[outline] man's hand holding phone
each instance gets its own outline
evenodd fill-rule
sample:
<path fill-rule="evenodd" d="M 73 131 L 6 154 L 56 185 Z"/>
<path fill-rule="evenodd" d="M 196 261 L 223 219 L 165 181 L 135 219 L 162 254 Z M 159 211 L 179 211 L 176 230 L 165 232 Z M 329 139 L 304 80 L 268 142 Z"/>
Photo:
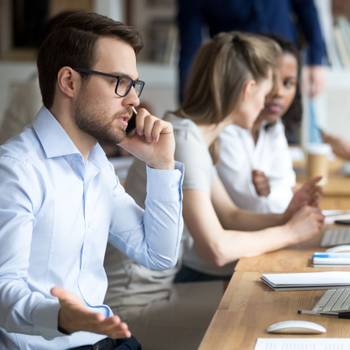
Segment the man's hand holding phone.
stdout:
<path fill-rule="evenodd" d="M 119 145 L 124 149 L 146 163 L 150 167 L 158 169 L 174 169 L 175 163 L 174 157 L 175 149 L 175 143 L 172 125 L 171 124 L 152 115 L 145 109 L 141 108 L 137 111 L 133 108 L 135 115 L 135 129 L 132 133 L 131 127 L 127 128 L 126 132 L 129 136 L 125 137 Z"/>

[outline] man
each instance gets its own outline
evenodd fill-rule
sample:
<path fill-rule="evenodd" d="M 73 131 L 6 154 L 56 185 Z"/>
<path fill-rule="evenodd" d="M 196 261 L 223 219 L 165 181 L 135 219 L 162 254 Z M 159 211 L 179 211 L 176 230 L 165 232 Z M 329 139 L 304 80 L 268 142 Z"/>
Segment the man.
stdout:
<path fill-rule="evenodd" d="M 117 349 L 120 342 L 112 339 L 131 337 L 131 330 L 103 302 L 107 285 L 103 263 L 107 240 L 134 260 L 151 269 L 168 269 L 176 264 L 183 225 L 181 215 L 181 165 L 174 163 L 174 139 L 171 125 L 156 118 L 143 109 L 137 112 L 135 133 L 127 138 L 125 134 L 132 108 L 138 105 L 144 83 L 137 78 L 136 54 L 141 48 L 140 38 L 134 29 L 97 14 L 76 12 L 70 15 L 45 39 L 39 51 L 37 63 L 40 87 L 44 105 L 33 124 L 0 148 L 0 313 L 0 349 Z M 148 195 L 144 211 L 126 194 L 115 177 L 112 167 L 96 139 L 117 144 L 148 164 Z"/>

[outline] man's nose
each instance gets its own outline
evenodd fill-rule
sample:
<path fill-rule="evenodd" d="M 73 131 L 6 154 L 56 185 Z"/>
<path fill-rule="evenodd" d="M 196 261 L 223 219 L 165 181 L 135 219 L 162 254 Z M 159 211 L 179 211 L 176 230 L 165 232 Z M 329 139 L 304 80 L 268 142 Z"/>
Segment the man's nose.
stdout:
<path fill-rule="evenodd" d="M 125 96 L 123 101 L 125 105 L 130 106 L 137 106 L 140 104 L 140 100 L 138 96 L 134 87 L 131 87 L 131 88 L 128 94 Z"/>

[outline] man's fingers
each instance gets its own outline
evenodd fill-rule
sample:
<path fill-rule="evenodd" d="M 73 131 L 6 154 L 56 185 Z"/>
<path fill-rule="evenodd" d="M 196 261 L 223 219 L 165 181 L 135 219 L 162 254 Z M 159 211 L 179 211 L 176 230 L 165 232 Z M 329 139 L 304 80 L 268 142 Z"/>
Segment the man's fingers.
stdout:
<path fill-rule="evenodd" d="M 152 133 L 152 139 L 154 142 L 158 142 L 159 140 L 160 135 L 162 131 L 162 127 L 163 127 L 161 120 L 156 120 L 153 126 Z"/>
<path fill-rule="evenodd" d="M 151 142 L 153 141 L 158 142 L 161 133 L 172 133 L 172 128 L 171 124 L 160 119 L 152 115 L 145 109 L 141 108 L 138 112 L 136 118 L 136 131 L 139 136 L 144 136 L 147 142 Z"/>
<path fill-rule="evenodd" d="M 136 131 L 137 135 L 142 136 L 144 135 L 144 118 L 138 117 L 136 120 Z"/>
<path fill-rule="evenodd" d="M 96 313 L 90 312 L 92 313 L 88 316 L 90 316 L 89 321 L 90 322 L 96 325 L 97 325 L 105 321 L 106 320 L 105 316 L 100 313 Z"/>
<path fill-rule="evenodd" d="M 122 322 L 118 316 L 112 316 L 105 319 L 101 322 L 99 323 L 97 327 L 97 331 L 100 333 L 105 334 L 112 338 L 118 338 L 129 337 L 132 335 L 131 334 L 126 323 Z"/>
<path fill-rule="evenodd" d="M 59 299 L 60 304 L 64 304 L 62 303 L 74 305 L 77 308 L 81 308 L 85 309 L 81 301 L 78 297 L 64 289 L 59 287 L 53 287 L 50 292 L 51 292 L 51 295 Z"/>
<path fill-rule="evenodd" d="M 122 322 L 120 318 L 117 315 L 113 315 L 113 316 L 106 318 L 101 322 L 100 326 L 103 327 L 115 326 L 119 326 Z"/>
<path fill-rule="evenodd" d="M 152 131 L 155 120 L 151 115 L 147 115 L 144 119 L 144 125 L 143 134 L 147 142 L 152 142 Z"/>
<path fill-rule="evenodd" d="M 115 339 L 118 338 L 127 338 L 131 337 L 131 333 L 128 328 L 126 324 L 124 323 L 123 323 L 119 326 L 121 327 L 117 330 L 113 330 L 110 334 L 110 337 Z"/>
<path fill-rule="evenodd" d="M 139 136 L 143 136 L 144 134 L 144 126 L 145 118 L 148 114 L 149 115 L 148 111 L 142 108 L 140 108 L 137 113 L 135 121 L 136 121 L 136 132 Z"/>
<path fill-rule="evenodd" d="M 69 292 L 68 293 L 65 289 L 58 287 L 52 287 L 50 291 L 51 295 L 59 299 L 61 301 L 59 302 L 70 301 L 72 296 L 71 296 Z"/>
<path fill-rule="evenodd" d="M 54 288 L 51 288 L 50 292 L 52 296 L 59 298 L 60 298 L 60 297 L 64 291 L 62 288 L 56 287 L 52 287 Z"/>
<path fill-rule="evenodd" d="M 146 141 L 150 143 L 154 141 L 157 142 L 159 139 L 160 135 L 166 127 L 165 123 L 158 119 L 149 115 L 149 116 L 145 117 L 144 126 L 144 136 L 146 139 Z"/>
<path fill-rule="evenodd" d="M 130 332 L 126 323 L 122 322 L 121 324 L 116 327 L 112 328 L 108 331 L 108 333 L 110 337 L 115 339 L 118 338 L 126 338 L 131 336 L 131 332 Z"/>

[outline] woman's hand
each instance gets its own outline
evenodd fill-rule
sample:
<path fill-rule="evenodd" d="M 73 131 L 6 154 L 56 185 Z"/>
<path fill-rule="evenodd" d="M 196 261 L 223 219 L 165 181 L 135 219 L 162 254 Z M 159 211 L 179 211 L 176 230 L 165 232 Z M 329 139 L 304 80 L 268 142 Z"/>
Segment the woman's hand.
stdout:
<path fill-rule="evenodd" d="M 271 190 L 269 182 L 269 178 L 267 177 L 263 171 L 257 170 L 253 170 L 252 173 L 252 181 L 258 196 L 266 197 L 270 194 Z"/>
<path fill-rule="evenodd" d="M 323 177 L 318 176 L 311 179 L 305 182 L 294 194 L 284 214 L 284 218 L 285 222 L 289 221 L 295 213 L 299 211 L 302 207 L 307 206 L 311 206 L 317 208 L 319 207 L 319 201 L 322 194 L 322 188 L 318 184 Z"/>

